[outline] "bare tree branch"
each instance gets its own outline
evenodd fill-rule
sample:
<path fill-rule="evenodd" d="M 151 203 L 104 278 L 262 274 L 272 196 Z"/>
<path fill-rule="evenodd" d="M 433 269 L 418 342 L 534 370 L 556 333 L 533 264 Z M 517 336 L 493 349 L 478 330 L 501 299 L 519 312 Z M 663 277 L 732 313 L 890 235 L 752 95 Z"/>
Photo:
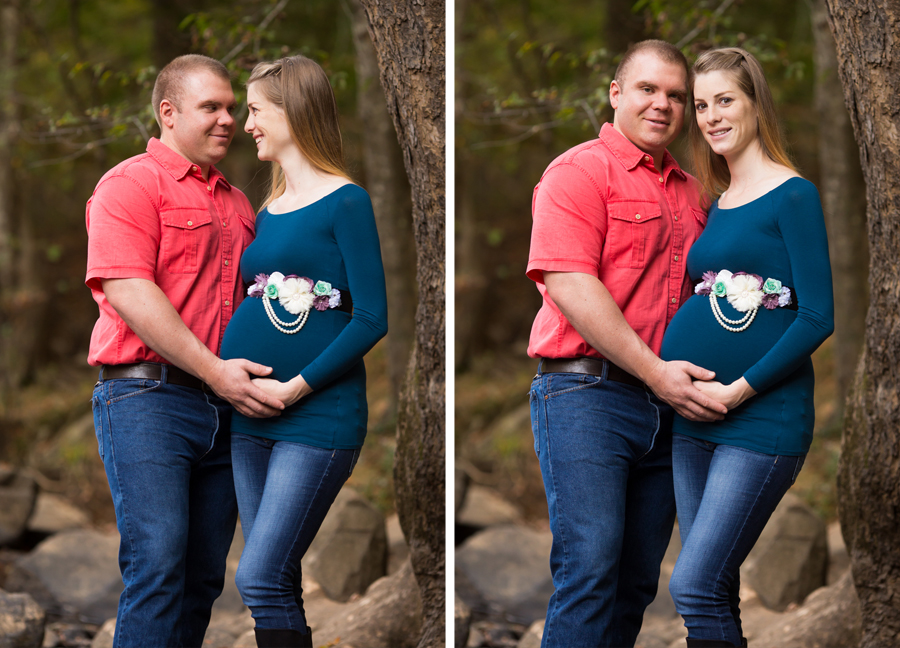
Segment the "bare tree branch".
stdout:
<path fill-rule="evenodd" d="M 254 39 L 254 53 L 258 55 L 260 48 L 261 34 L 277 16 L 287 5 L 290 0 L 280 0 L 276 6 L 270 11 L 260 23 L 257 28 L 257 33 Z M 226 64 L 232 60 L 242 51 L 246 48 L 248 41 L 243 41 L 239 43 L 221 59 L 222 64 Z"/>
<path fill-rule="evenodd" d="M 696 36 L 702 32 L 706 25 L 701 24 L 693 29 L 674 45 L 679 49 L 691 42 Z M 713 17 L 716 18 L 722 15 L 733 4 L 735 0 L 724 0 L 720 6 L 713 12 Z M 711 29 L 712 29 L 714 34 L 715 21 L 713 21 Z"/>

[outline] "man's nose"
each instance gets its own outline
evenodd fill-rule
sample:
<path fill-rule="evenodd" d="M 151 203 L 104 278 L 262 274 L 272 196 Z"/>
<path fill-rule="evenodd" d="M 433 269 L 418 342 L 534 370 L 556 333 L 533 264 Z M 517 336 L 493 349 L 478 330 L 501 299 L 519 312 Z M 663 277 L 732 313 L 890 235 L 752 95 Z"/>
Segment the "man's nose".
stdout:
<path fill-rule="evenodd" d="M 664 93 L 660 92 L 655 94 L 653 99 L 652 108 L 662 111 L 667 111 L 671 109 L 671 105 L 670 98 Z"/>

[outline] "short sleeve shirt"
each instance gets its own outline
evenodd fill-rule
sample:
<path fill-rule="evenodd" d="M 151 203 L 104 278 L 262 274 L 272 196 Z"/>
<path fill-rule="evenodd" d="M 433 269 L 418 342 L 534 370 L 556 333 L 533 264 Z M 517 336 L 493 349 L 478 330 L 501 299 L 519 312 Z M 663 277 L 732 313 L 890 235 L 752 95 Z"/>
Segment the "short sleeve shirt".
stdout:
<path fill-rule="evenodd" d="M 207 182 L 200 169 L 153 137 L 148 144 L 146 152 L 122 162 L 104 175 L 87 204 L 88 257 L 86 283 L 99 307 L 99 318 L 93 330 L 88 360 L 91 365 L 132 363 L 142 361 L 167 362 L 137 337 L 106 300 L 102 287 L 102 279 L 141 278 L 154 282 L 171 302 L 189 328 L 217 356 L 225 327 L 244 293 L 239 273 L 240 255 L 254 237 L 255 214 L 249 201 L 243 193 L 230 185 L 215 167 L 210 167 Z"/>
<path fill-rule="evenodd" d="M 707 216 L 701 206 L 699 182 L 682 170 L 672 156 L 665 151 L 661 171 L 655 168 L 652 156 L 644 153 L 608 123 L 603 126 L 598 138 L 570 149 L 550 164 L 533 193 L 533 226 L 527 276 L 535 281 L 544 301 L 532 326 L 528 354 L 537 358 L 603 357 L 584 340 L 549 297 L 542 279 L 544 271 L 585 273 L 598 277 L 613 297 L 630 326 L 655 353 L 659 354 L 665 328 L 682 302 L 692 293 L 686 270 L 686 254 L 705 226 Z"/>

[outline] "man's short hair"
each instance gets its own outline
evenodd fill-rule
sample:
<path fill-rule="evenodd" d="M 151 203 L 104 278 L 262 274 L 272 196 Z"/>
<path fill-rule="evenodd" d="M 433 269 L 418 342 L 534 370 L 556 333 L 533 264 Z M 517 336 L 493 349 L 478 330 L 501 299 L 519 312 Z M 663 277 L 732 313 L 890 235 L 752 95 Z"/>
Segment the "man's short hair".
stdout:
<path fill-rule="evenodd" d="M 620 87 L 624 85 L 630 64 L 636 55 L 646 52 L 651 53 L 668 63 L 682 66 L 685 72 L 686 83 L 690 86 L 691 67 L 683 53 L 676 47 L 670 43 L 660 40 L 651 39 L 638 42 L 630 46 L 622 58 L 616 70 L 615 79 Z"/>
<path fill-rule="evenodd" d="M 229 82 L 231 81 L 227 68 L 219 61 L 204 55 L 196 54 L 188 54 L 176 58 L 164 67 L 157 76 L 152 93 L 152 107 L 156 119 L 161 129 L 160 106 L 162 99 L 168 99 L 178 110 L 182 110 L 181 103 L 183 99 L 184 81 L 189 74 L 198 71 L 207 71 Z"/>

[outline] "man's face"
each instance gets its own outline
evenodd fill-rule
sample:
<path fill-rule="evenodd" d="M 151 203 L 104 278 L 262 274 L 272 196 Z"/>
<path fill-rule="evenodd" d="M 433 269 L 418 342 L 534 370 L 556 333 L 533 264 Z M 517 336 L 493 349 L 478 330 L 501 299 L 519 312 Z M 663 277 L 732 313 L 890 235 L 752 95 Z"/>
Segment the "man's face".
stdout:
<path fill-rule="evenodd" d="M 185 79 L 179 108 L 165 100 L 161 102 L 160 111 L 164 124 L 170 129 L 163 141 L 186 159 L 204 168 L 217 163 L 225 156 L 236 129 L 233 113 L 237 105 L 230 82 L 204 70 L 191 72 Z"/>
<path fill-rule="evenodd" d="M 614 126 L 629 140 L 643 151 L 655 157 L 660 156 L 681 130 L 684 120 L 687 95 L 687 80 L 684 68 L 680 65 L 664 61 L 652 52 L 643 52 L 636 55 L 627 66 L 622 84 L 615 80 L 610 85 L 610 103 L 615 111 Z"/>

